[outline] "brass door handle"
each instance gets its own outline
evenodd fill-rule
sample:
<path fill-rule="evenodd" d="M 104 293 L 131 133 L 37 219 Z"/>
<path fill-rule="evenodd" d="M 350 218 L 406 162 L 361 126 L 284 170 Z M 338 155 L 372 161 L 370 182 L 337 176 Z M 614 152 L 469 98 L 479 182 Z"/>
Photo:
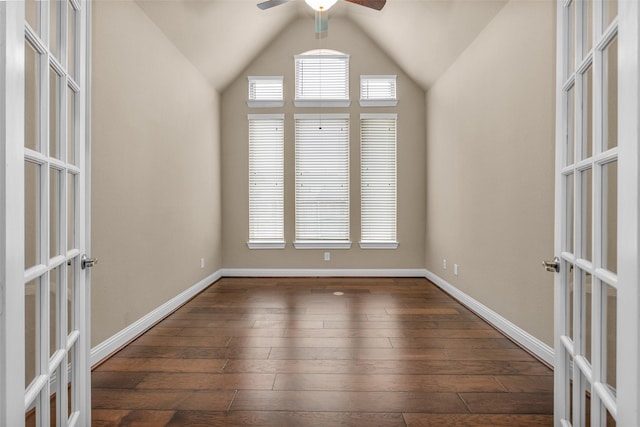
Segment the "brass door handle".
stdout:
<path fill-rule="evenodd" d="M 551 272 L 556 272 L 556 273 L 560 271 L 560 261 L 558 257 L 554 257 L 553 261 L 543 261 L 542 264 L 546 271 Z"/>
<path fill-rule="evenodd" d="M 86 254 L 84 254 L 81 259 L 81 267 L 84 271 L 84 269 L 93 267 L 94 265 L 98 263 L 98 259 L 96 258 L 88 258 Z"/>

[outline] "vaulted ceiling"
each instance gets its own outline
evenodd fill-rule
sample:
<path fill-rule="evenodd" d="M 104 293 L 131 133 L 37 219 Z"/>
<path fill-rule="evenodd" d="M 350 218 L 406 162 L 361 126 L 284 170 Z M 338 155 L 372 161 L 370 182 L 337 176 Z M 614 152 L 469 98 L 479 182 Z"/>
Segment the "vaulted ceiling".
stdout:
<path fill-rule="evenodd" d="M 259 52 L 295 20 L 307 20 L 311 28 L 314 24 L 313 11 L 302 0 L 298 0 L 266 10 L 256 8 L 257 0 L 136 0 L 136 2 L 185 56 L 211 83 L 214 88 L 221 92 L 237 77 Z M 344 16 L 366 34 L 413 79 L 426 91 L 475 38 L 505 4 L 508 0 L 388 0 L 382 12 L 341 1 L 329 10 L 329 33 L 331 29 L 331 16 Z"/>

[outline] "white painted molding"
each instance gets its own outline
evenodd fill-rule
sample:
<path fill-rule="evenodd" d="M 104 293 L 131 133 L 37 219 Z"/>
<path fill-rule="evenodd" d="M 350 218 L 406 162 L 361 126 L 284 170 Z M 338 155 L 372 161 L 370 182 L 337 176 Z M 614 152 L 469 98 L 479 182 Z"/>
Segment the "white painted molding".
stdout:
<path fill-rule="evenodd" d="M 284 268 L 278 269 L 264 268 L 266 269 L 242 268 L 226 268 L 222 270 L 223 277 L 425 277 L 426 270 L 422 269 L 288 269 Z"/>
<path fill-rule="evenodd" d="M 196 284 L 176 296 L 125 328 L 91 349 L 90 362 L 92 367 L 101 362 L 112 354 L 143 333 L 210 285 L 222 277 L 222 270 L 219 270 L 214 273 L 206 277 Z"/>
<path fill-rule="evenodd" d="M 343 249 L 351 249 L 352 241 L 332 240 L 298 240 L 293 242 L 295 249 L 309 250 L 324 249 L 334 249 L 338 250 Z"/>
<path fill-rule="evenodd" d="M 249 268 L 223 268 L 212 274 L 149 313 L 130 325 L 91 349 L 91 366 L 95 366 L 157 323 L 214 282 L 223 277 L 425 277 L 492 325 L 549 365 L 553 367 L 554 353 L 553 349 L 500 315 L 482 304 L 428 270 L 422 269 L 304 269 L 270 268 L 261 269 Z"/>
<path fill-rule="evenodd" d="M 247 245 L 249 249 L 283 249 L 287 246 L 285 241 L 247 241 Z"/>
<path fill-rule="evenodd" d="M 390 242 L 386 241 L 387 242 L 379 241 L 381 242 L 367 241 L 360 241 L 359 245 L 361 249 L 397 249 L 399 245 L 398 241 L 394 242 Z"/>
<path fill-rule="evenodd" d="M 492 310 L 447 282 L 443 279 L 427 269 L 425 277 L 493 326 L 550 366 L 554 366 L 554 349 Z"/>

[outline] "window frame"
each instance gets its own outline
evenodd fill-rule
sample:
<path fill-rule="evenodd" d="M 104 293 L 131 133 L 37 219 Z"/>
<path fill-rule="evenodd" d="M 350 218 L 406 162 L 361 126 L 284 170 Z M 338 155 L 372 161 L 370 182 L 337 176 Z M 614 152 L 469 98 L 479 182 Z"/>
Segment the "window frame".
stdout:
<path fill-rule="evenodd" d="M 397 125 L 398 113 L 361 113 L 360 118 L 360 180 L 361 184 L 360 199 L 360 213 L 361 239 L 359 243 L 361 249 L 397 249 L 399 245 L 397 232 L 398 234 L 398 205 L 397 201 L 398 195 L 397 139 Z M 366 160 L 368 156 L 363 152 L 368 149 L 365 143 L 364 132 L 365 128 L 364 125 L 366 120 L 393 120 L 394 124 L 394 137 L 392 142 L 394 155 L 392 167 L 394 171 L 393 178 L 393 203 L 394 239 L 385 240 L 379 239 L 364 239 L 365 231 L 365 215 L 369 215 L 365 211 L 365 186 L 368 180 L 365 176 Z"/>
<path fill-rule="evenodd" d="M 248 122 L 248 183 L 249 190 L 248 205 L 248 228 L 249 238 L 247 242 L 248 249 L 283 249 L 286 247 L 285 230 L 285 213 L 284 200 L 285 192 L 284 185 L 285 181 L 284 172 L 285 117 L 285 114 L 250 114 L 247 116 Z M 260 120 L 269 121 L 281 120 L 282 130 L 282 138 L 280 142 L 279 154 L 281 191 L 281 203 L 282 214 L 281 231 L 282 239 L 275 238 L 266 238 L 262 239 L 252 236 L 252 223 L 251 219 L 252 211 L 252 196 L 251 185 L 252 179 L 251 175 L 252 171 L 252 149 L 251 122 Z"/>
<path fill-rule="evenodd" d="M 360 98 L 359 102 L 360 106 L 364 107 L 387 106 L 397 106 L 398 101 L 397 96 L 397 75 L 360 75 Z M 371 97 L 363 97 L 364 89 L 364 82 L 373 80 L 385 80 L 389 81 L 393 80 L 392 87 L 393 87 L 394 97 L 381 98 Z"/>
<path fill-rule="evenodd" d="M 295 65 L 294 70 L 294 83 L 295 87 L 294 92 L 294 105 L 297 107 L 348 107 L 351 105 L 350 94 L 350 55 L 338 51 L 322 49 L 313 50 L 300 54 L 294 56 L 294 61 Z M 300 76 L 304 71 L 300 70 L 300 65 L 305 59 L 314 60 L 318 60 L 323 58 L 340 59 L 344 60 L 344 71 L 345 75 L 344 88 L 345 97 L 336 98 L 322 97 L 317 98 L 309 96 L 309 97 L 301 95 L 302 90 L 301 87 Z"/>
<path fill-rule="evenodd" d="M 350 249 L 352 244 L 350 236 L 351 230 L 351 212 L 350 205 L 351 201 L 350 188 L 351 173 L 350 166 L 350 113 L 337 113 L 335 114 L 294 114 L 295 140 L 295 238 L 293 244 L 296 249 Z M 299 203 L 300 167 L 299 158 L 302 152 L 300 149 L 299 124 L 300 120 L 346 120 L 346 127 L 345 136 L 346 138 L 344 150 L 346 157 L 343 161 L 346 166 L 346 181 L 345 185 L 346 191 L 346 207 L 346 239 L 300 238 L 298 230 L 300 214 L 298 209 Z"/>
<path fill-rule="evenodd" d="M 284 96 L 284 76 L 247 76 L 248 82 L 247 105 L 251 108 L 273 108 L 282 107 L 285 105 Z M 280 98 L 260 99 L 251 98 L 252 92 L 252 84 L 264 82 L 273 82 L 275 81 L 279 81 L 281 91 Z"/>

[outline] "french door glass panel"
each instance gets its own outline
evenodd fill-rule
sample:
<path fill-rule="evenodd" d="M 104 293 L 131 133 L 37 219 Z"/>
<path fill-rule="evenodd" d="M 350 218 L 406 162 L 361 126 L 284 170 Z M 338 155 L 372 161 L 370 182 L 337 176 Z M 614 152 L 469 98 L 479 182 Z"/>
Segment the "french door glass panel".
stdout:
<path fill-rule="evenodd" d="M 561 268 L 566 269 L 558 275 L 561 290 L 557 295 L 562 299 L 557 306 L 565 312 L 557 325 L 556 350 L 560 368 L 556 370 L 556 424 L 584 426 L 589 412 L 591 426 L 607 426 L 607 413 L 614 417 L 616 412 L 615 381 L 617 286 L 617 139 L 617 22 L 614 17 L 615 3 L 607 1 L 569 0 L 559 2 L 559 18 L 562 22 L 560 75 L 561 105 L 558 116 L 562 133 L 558 141 L 560 153 L 559 164 L 561 201 L 559 205 Z"/>
<path fill-rule="evenodd" d="M 38 343 L 36 339 L 37 335 L 38 323 L 39 313 L 38 315 L 39 301 L 38 294 L 39 284 L 39 280 L 33 280 L 25 284 L 25 344 L 26 348 L 25 355 L 25 386 L 29 386 L 36 376 L 36 352 Z"/>
<path fill-rule="evenodd" d="M 80 233 L 82 183 L 84 178 L 81 130 L 83 90 L 81 83 L 81 65 L 86 57 L 81 51 L 81 19 L 85 2 L 78 0 L 28 1 L 25 30 L 25 206 L 25 285 L 25 401 L 27 411 L 33 411 L 37 426 L 81 424 L 88 407 L 82 407 L 82 395 L 86 393 L 82 366 L 88 366 L 87 354 L 82 353 L 81 334 L 86 332 L 79 314 L 83 312 L 83 272 L 79 269 L 83 237 Z"/>
<path fill-rule="evenodd" d="M 61 32 L 60 30 L 61 26 L 61 7 L 63 3 L 59 0 L 49 0 L 49 30 L 50 28 L 49 47 L 50 53 L 59 59 L 60 58 Z"/>
<path fill-rule="evenodd" d="M 69 1 L 67 8 L 67 69 L 70 76 L 75 79 L 76 77 L 76 48 L 77 42 L 76 38 L 77 14 L 73 2 Z"/>
<path fill-rule="evenodd" d="M 40 146 L 40 128 L 39 107 L 40 90 L 39 73 L 40 55 L 35 48 L 29 41 L 25 41 L 25 126 L 24 143 L 25 147 L 37 151 Z"/>
<path fill-rule="evenodd" d="M 33 30 L 39 33 L 39 26 L 40 0 L 25 0 L 25 20 L 30 26 Z"/>
<path fill-rule="evenodd" d="M 25 161 L 24 164 L 25 209 L 24 207 L 25 229 L 25 270 L 40 263 L 40 243 L 41 239 L 40 232 L 40 203 L 41 199 L 40 190 L 40 174 L 41 166 L 29 161 Z"/>
<path fill-rule="evenodd" d="M 603 222 L 607 225 L 602 228 L 602 245 L 603 243 L 601 263 L 603 268 L 617 274 L 617 201 L 617 178 L 618 174 L 617 161 L 606 163 L 603 167 L 602 181 L 603 194 L 602 208 L 603 212 Z"/>
<path fill-rule="evenodd" d="M 59 98 L 60 88 L 60 84 L 59 82 L 61 78 L 53 68 L 50 68 L 49 79 L 49 139 L 49 156 L 57 159 L 61 159 L 60 135 L 59 130 L 60 96 Z"/>
<path fill-rule="evenodd" d="M 618 52 L 618 42 L 617 37 L 614 37 L 605 50 L 604 59 L 605 63 L 604 66 L 605 73 L 604 78 L 606 83 L 603 85 L 604 93 L 605 107 L 603 111 L 604 117 L 603 123 L 604 127 L 604 150 L 617 147 L 618 143 L 617 138 L 618 104 L 618 79 L 617 74 Z"/>

